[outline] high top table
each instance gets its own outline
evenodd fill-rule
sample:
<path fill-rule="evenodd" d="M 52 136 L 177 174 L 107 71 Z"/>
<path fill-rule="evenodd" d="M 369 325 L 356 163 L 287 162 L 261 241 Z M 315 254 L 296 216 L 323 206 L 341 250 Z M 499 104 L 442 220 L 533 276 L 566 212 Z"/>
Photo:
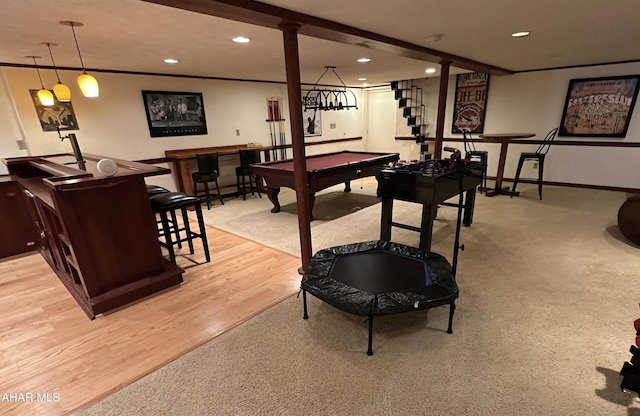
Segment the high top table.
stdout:
<path fill-rule="evenodd" d="M 482 134 L 478 136 L 484 141 L 496 143 L 501 143 L 499 160 L 496 177 L 495 189 L 485 189 L 485 195 L 491 197 L 502 194 L 502 195 L 519 196 L 519 192 L 510 191 L 509 188 L 503 188 L 502 185 L 508 145 L 513 140 L 525 138 L 529 138 L 536 135 L 533 133 L 500 133 L 496 134 Z"/>

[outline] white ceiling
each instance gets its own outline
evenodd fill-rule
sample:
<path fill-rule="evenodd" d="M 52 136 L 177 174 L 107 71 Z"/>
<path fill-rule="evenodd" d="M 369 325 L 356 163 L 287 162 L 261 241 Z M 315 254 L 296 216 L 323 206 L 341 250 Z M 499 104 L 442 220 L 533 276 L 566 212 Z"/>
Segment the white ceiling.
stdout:
<path fill-rule="evenodd" d="M 80 64 L 70 27 L 57 23 L 66 20 L 82 22 L 76 33 L 86 68 L 285 82 L 285 70 L 282 33 L 276 29 L 242 23 L 137 0 L 0 0 L 0 11 L 3 23 L 0 27 L 0 63 L 33 64 L 27 55 L 39 55 L 38 65 L 51 65 L 48 49 L 39 42 L 58 43 L 52 50 L 57 66 L 79 68 Z M 627 61 L 640 59 L 640 0 L 537 0 L 533 1 L 501 0 L 470 1 L 466 0 L 269 0 L 264 3 L 344 24 L 424 47 L 513 71 Z M 440 69 L 437 64 L 407 58 L 359 46 L 350 45 L 299 35 L 299 48 L 302 82 L 314 83 L 327 65 L 337 66 L 338 75 L 350 86 L 362 85 L 356 78 L 366 77 L 368 85 L 379 85 L 395 80 L 427 77 L 423 71 L 430 66 Z M 251 37 L 250 45 L 235 45 L 230 39 L 239 35 Z M 530 37 L 515 39 L 509 34 L 523 30 L 531 31 Z M 179 65 L 166 65 L 162 60 L 169 57 L 180 59 Z M 356 59 L 364 56 L 372 58 L 368 64 L 355 63 Z M 338 83 L 337 78 L 327 75 L 321 83 Z M 426 40 L 439 33 L 443 38 L 436 42 Z M 453 67 L 452 73 L 464 71 Z M 205 4 L 208 0 L 193 0 Z"/>

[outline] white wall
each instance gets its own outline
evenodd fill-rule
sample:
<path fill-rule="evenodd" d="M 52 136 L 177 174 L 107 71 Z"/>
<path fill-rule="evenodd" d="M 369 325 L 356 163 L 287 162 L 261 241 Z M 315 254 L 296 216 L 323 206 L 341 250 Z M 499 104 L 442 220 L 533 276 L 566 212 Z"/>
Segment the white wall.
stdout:
<path fill-rule="evenodd" d="M 578 78 L 640 74 L 640 63 L 633 63 L 535 72 L 491 77 L 488 97 L 484 133 L 531 132 L 537 135 L 533 138 L 542 140 L 550 129 L 559 126 L 569 81 Z M 545 164 L 544 179 L 548 181 L 633 188 L 640 189 L 640 148 L 612 148 L 577 146 L 552 146 Z M 435 130 L 439 77 L 416 81 L 417 85 L 423 86 L 428 115 L 428 130 L 433 138 Z M 640 105 L 636 105 L 626 137 L 622 139 L 575 137 L 560 137 L 555 140 L 584 141 L 640 142 Z M 537 146 L 512 143 L 508 149 L 505 177 L 514 177 L 519 155 L 522 151 L 534 151 Z M 444 137 L 462 137 L 451 133 L 452 116 L 455 97 L 455 76 L 450 76 L 449 81 Z M 496 175 L 500 144 L 482 143 L 475 146 L 480 150 L 489 150 L 489 175 Z M 396 132 L 397 136 L 409 136 L 411 131 L 405 126 L 400 109 L 395 115 L 398 122 Z M 520 177 L 538 177 L 532 163 L 527 163 Z M 461 143 L 445 143 L 462 150 Z"/>
<path fill-rule="evenodd" d="M 289 120 L 286 84 L 197 79 L 157 76 L 96 73 L 100 86 L 100 98 L 83 98 L 75 82 L 78 72 L 60 71 L 61 80 L 71 87 L 73 107 L 78 121 L 79 130 L 75 132 L 82 152 L 129 160 L 164 157 L 165 150 L 252 143 L 271 145 L 270 131 L 267 121 L 267 97 L 281 97 L 283 118 Z M 39 89 L 39 81 L 35 69 L 3 67 L 0 71 L 7 84 L 0 83 L 0 158 L 24 155 L 23 151 L 18 150 L 15 141 L 22 138 L 20 126 L 24 126 L 24 138 L 28 144 L 32 155 L 71 152 L 70 143 L 59 140 L 57 132 L 42 132 L 28 89 Z M 141 90 L 202 92 L 208 131 L 207 135 L 150 138 Z M 308 138 L 308 142 L 341 138 L 362 136 L 365 110 L 362 106 L 357 110 L 322 112 L 322 135 Z M 307 147 L 308 155 L 346 149 L 357 150 L 365 148 L 362 140 L 337 144 Z M 46 85 L 52 85 L 56 82 L 53 71 L 41 71 Z M 290 127 L 287 120 L 283 125 L 287 144 L 291 142 Z M 171 179 L 163 178 L 158 184 L 176 189 Z M 363 93 L 359 90 L 353 90 L 361 103 Z M 11 109 L 15 101 L 15 112 Z"/>
<path fill-rule="evenodd" d="M 396 115 L 397 103 L 394 98 L 394 92 L 388 87 L 386 88 L 377 88 L 367 90 L 367 115 L 366 150 L 376 152 L 390 152 L 399 153 L 400 159 L 409 160 L 418 158 L 420 145 L 416 144 L 415 141 L 399 141 L 394 139 L 398 135 L 410 136 L 410 128 L 407 127 L 407 131 L 401 134 L 397 133 L 401 130 L 400 119 L 403 126 L 406 126 L 406 120 L 400 115 Z"/>
<path fill-rule="evenodd" d="M 267 119 L 266 97 L 282 97 L 284 118 L 288 119 L 286 86 L 282 84 L 244 82 L 136 75 L 97 73 L 101 88 L 101 96 L 96 99 L 83 98 L 74 82 L 78 72 L 61 71 L 61 77 L 72 89 L 74 107 L 80 128 L 76 133 L 82 152 L 132 160 L 163 157 L 164 150 L 225 145 L 253 142 L 267 145 L 271 144 Z M 527 73 L 491 77 L 484 132 L 533 132 L 540 140 L 552 128 L 559 125 L 569 80 L 575 78 L 636 74 L 640 73 L 640 64 L 636 63 Z M 410 136 L 410 131 L 388 89 L 366 91 L 355 90 L 360 109 L 322 113 L 322 135 L 306 138 L 307 142 L 362 136 L 364 140 L 329 145 L 309 146 L 306 153 L 314 154 L 347 149 L 398 152 L 403 159 L 417 159 L 420 147 L 411 141 L 393 141 L 394 136 Z M 19 150 L 15 141 L 25 139 L 32 155 L 71 151 L 68 141 L 61 142 L 55 132 L 42 132 L 28 89 L 38 89 L 39 81 L 34 69 L 3 67 L 0 73 L 0 158 L 24 155 L 25 151 Z M 640 188 L 640 149 L 573 146 L 554 146 L 549 153 L 545 171 L 545 180 L 571 183 Z M 208 135 L 155 138 L 149 136 L 141 90 L 197 91 L 203 93 L 208 129 Z M 439 78 L 416 80 L 423 87 L 427 109 L 427 130 L 432 138 L 435 131 Z M 520 152 L 532 150 L 535 146 L 512 144 L 509 148 L 505 177 L 513 177 Z M 451 123 L 455 90 L 455 76 L 450 76 L 445 125 L 445 137 L 451 137 Z M 626 138 L 609 140 L 640 142 L 640 104 L 635 109 Z M 495 174 L 498 159 L 499 145 L 488 143 L 477 146 L 489 151 L 489 175 Z M 52 71 L 42 71 L 45 84 L 51 85 L 56 81 Z M 535 177 L 530 162 L 523 172 L 523 177 Z M 288 120 L 284 125 L 287 143 L 292 142 Z M 562 140 L 604 140 L 604 138 L 558 138 Z M 163 186 L 173 185 L 171 178 L 164 178 Z M 371 130 L 372 122 L 378 126 Z"/>
<path fill-rule="evenodd" d="M 12 98 L 9 92 L 7 83 L 3 73 L 0 71 L 0 157 L 11 157 L 26 156 L 28 153 L 26 149 L 22 150 L 18 147 L 16 141 L 24 139 L 18 115 Z M 8 172 L 4 164 L 0 162 L 0 175 L 7 174 Z"/>

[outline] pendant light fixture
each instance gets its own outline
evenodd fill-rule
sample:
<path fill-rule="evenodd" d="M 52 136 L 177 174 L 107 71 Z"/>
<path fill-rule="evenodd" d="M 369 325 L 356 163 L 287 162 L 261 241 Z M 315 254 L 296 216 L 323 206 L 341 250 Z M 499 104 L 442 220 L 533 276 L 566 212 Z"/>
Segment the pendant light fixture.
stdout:
<path fill-rule="evenodd" d="M 57 79 L 58 83 L 54 85 L 53 89 L 55 96 L 59 102 L 71 102 L 71 92 L 69 87 L 61 82 L 59 76 L 55 62 L 52 54 L 51 47 L 53 46 L 57 46 L 57 43 L 43 42 L 41 43 L 47 45 Z"/>
<path fill-rule="evenodd" d="M 311 90 L 308 91 L 303 99 L 304 110 L 318 110 L 322 111 L 333 110 L 347 110 L 351 108 L 358 109 L 356 95 L 350 90 L 348 90 L 345 84 L 336 72 L 336 66 L 325 66 L 325 70 L 316 82 Z M 317 83 L 330 71 L 335 75 L 342 85 L 342 88 L 319 88 Z"/>
<path fill-rule="evenodd" d="M 45 89 L 38 66 L 37 67 L 36 59 L 41 58 L 40 56 L 25 56 L 28 58 L 32 58 L 40 80 L 41 84 L 41 89 L 38 91 L 37 96 L 41 104 L 46 107 L 50 107 L 54 105 L 54 97 L 50 90 Z"/>
<path fill-rule="evenodd" d="M 83 71 L 83 74 L 78 77 L 78 84 L 80 88 L 82 93 L 85 97 L 92 98 L 99 96 L 99 86 L 97 80 L 91 75 L 87 74 L 82 58 L 76 36 L 74 28 L 83 26 L 83 24 L 79 22 L 71 21 L 60 21 L 59 23 L 63 25 L 71 27 Z"/>

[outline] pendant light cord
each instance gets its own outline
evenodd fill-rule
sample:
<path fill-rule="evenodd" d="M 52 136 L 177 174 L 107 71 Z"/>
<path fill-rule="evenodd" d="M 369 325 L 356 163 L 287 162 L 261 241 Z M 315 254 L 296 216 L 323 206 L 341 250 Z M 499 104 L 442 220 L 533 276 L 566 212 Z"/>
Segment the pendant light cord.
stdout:
<path fill-rule="evenodd" d="M 57 69 L 52 53 L 51 48 L 51 44 L 49 43 L 47 43 L 48 48 L 50 55 L 54 68 L 58 82 L 59 83 L 61 83 Z"/>
<path fill-rule="evenodd" d="M 80 51 L 74 28 L 74 25 L 72 21 L 70 25 L 71 26 L 74 39 L 77 49 L 80 61 L 82 66 L 83 72 L 84 73 L 86 74 L 86 70 L 83 61 Z"/>
<path fill-rule="evenodd" d="M 36 58 L 34 56 L 33 58 L 34 64 L 36 68 L 39 78 L 41 82 L 42 89 L 45 89 L 43 81 L 40 74 L 38 66 L 36 62 Z"/>

